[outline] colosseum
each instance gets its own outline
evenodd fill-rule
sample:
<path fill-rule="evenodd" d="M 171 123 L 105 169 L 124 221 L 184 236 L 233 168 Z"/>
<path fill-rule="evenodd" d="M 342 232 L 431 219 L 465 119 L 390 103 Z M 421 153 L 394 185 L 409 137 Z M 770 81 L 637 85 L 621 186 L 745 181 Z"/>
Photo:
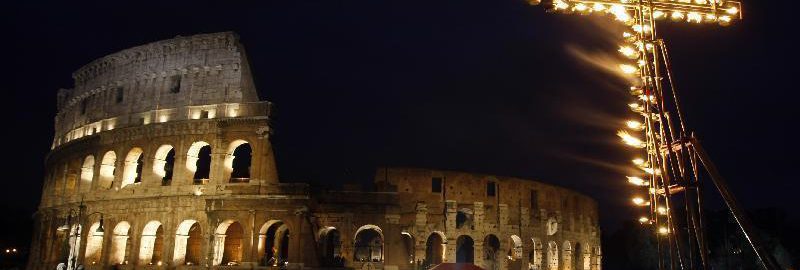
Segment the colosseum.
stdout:
<path fill-rule="evenodd" d="M 278 176 L 271 141 L 271 103 L 259 99 L 243 45 L 235 33 L 227 32 L 173 38 L 127 49 L 93 61 L 73 73 L 74 88 L 58 90 L 54 141 L 45 162 L 46 174 L 40 206 L 36 214 L 29 269 L 244 269 L 265 268 L 420 269 L 474 265 L 486 269 L 600 270 L 601 257 L 597 203 L 589 197 L 557 186 L 517 178 L 430 169 L 385 167 L 375 169 L 374 189 L 365 190 L 346 185 L 340 190 L 319 190 L 302 183 L 282 183 Z"/>

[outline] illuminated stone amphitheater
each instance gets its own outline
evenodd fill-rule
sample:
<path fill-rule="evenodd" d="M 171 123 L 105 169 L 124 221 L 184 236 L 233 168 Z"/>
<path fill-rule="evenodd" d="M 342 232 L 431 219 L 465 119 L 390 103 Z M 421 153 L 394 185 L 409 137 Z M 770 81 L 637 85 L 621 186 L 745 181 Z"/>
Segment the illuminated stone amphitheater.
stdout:
<path fill-rule="evenodd" d="M 374 191 L 347 187 L 337 191 L 311 189 L 305 184 L 279 182 L 270 139 L 270 102 L 259 100 L 243 47 L 234 33 L 227 32 L 174 38 L 131 48 L 95 60 L 74 73 L 75 88 L 58 91 L 53 147 L 47 158 L 42 200 L 36 218 L 29 269 L 56 269 L 61 262 L 68 270 L 82 266 L 88 269 L 290 268 L 421 269 L 444 262 L 473 263 L 486 269 L 600 269 L 600 240 L 597 205 L 592 199 L 563 188 L 529 180 L 458 172 L 409 168 L 377 168 Z"/>

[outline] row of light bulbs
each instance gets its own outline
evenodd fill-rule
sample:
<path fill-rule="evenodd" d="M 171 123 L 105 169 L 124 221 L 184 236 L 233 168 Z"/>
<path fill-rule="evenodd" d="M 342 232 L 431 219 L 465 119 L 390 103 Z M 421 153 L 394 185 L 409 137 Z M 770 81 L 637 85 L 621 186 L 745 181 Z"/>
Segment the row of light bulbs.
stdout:
<path fill-rule="evenodd" d="M 669 18 L 677 22 L 685 21 L 695 23 L 718 23 L 722 25 L 728 25 L 736 18 L 741 17 L 741 10 L 736 4 L 726 4 L 721 1 L 717 1 L 717 5 L 724 6 L 716 12 L 710 12 L 670 10 L 653 9 L 652 14 L 654 19 L 660 20 Z M 582 14 L 599 13 L 603 12 L 611 14 L 618 20 L 627 23 L 632 23 L 633 19 L 624 4 L 632 1 L 621 0 L 619 4 L 587 3 L 576 0 L 574 4 L 569 0 L 553 0 L 552 5 L 553 9 L 562 12 L 576 12 Z M 702 5 L 709 5 L 711 2 L 704 0 L 695 0 L 693 4 Z M 692 1 L 670 1 L 679 3 L 692 4 Z M 537 4 L 542 0 L 531 0 L 532 3 Z M 644 10 L 646 13 L 650 10 Z"/>
<path fill-rule="evenodd" d="M 628 10 L 624 8 L 613 9 L 612 13 L 617 20 L 629 25 L 632 32 L 625 32 L 623 36 L 624 44 L 619 48 L 618 52 L 633 63 L 620 63 L 619 70 L 626 75 L 642 77 L 644 82 L 642 71 L 647 67 L 646 55 L 655 54 L 656 47 L 652 42 L 640 40 L 638 36 L 647 36 L 652 35 L 652 28 L 649 24 L 637 23 Z M 625 122 L 625 128 L 616 133 L 626 145 L 639 149 L 647 149 L 650 142 L 634 134 L 647 130 L 648 120 L 656 122 L 659 118 L 653 114 L 645 107 L 657 103 L 656 97 L 647 93 L 640 87 L 632 86 L 629 92 L 637 100 L 629 104 L 630 109 L 635 113 L 642 116 L 644 120 L 633 119 Z M 632 163 L 641 170 L 645 176 L 627 176 L 627 182 L 638 188 L 644 188 L 650 192 L 648 197 L 639 196 L 632 198 L 633 205 L 651 209 L 652 215 L 660 215 L 664 216 L 668 214 L 669 210 L 660 204 L 653 208 L 650 200 L 645 198 L 659 198 L 658 193 L 651 181 L 661 172 L 651 166 L 655 165 L 644 158 L 633 158 Z M 639 222 L 643 224 L 655 224 L 654 220 L 647 216 L 639 217 Z M 669 235 L 669 228 L 662 226 L 657 229 L 658 234 Z"/>

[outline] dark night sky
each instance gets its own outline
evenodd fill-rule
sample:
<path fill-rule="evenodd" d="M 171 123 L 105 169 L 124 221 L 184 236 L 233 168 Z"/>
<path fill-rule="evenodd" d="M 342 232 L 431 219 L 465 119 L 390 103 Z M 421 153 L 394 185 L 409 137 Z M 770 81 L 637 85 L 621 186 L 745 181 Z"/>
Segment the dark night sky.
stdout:
<path fill-rule="evenodd" d="M 239 33 L 249 55 L 260 95 L 277 104 L 274 140 L 281 181 L 299 181 L 334 186 L 344 182 L 370 182 L 373 167 L 385 164 L 451 169 L 531 178 L 579 190 L 599 200 L 604 231 L 613 232 L 625 220 L 639 215 L 628 205 L 631 191 L 617 165 L 627 165 L 634 152 L 620 145 L 613 131 L 630 115 L 625 106 L 629 100 L 623 82 L 587 65 L 569 53 L 569 46 L 592 52 L 614 54 L 616 48 L 596 21 L 583 17 L 548 14 L 519 0 L 456 0 L 422 1 L 327 0 L 323 1 L 129 1 L 61 1 L 50 3 L 35 1 L 4 1 L 0 9 L 3 31 L 2 83 L 6 124 L 2 133 L 4 185 L 0 190 L 0 205 L 3 215 L 0 245 L 29 242 L 31 217 L 38 204 L 43 176 L 42 163 L 52 140 L 56 89 L 72 87 L 71 72 L 92 60 L 128 47 L 181 35 L 232 30 Z M 746 21 L 730 27 L 666 23 L 663 32 L 670 45 L 676 74 L 690 126 L 695 129 L 746 207 L 784 207 L 797 222 L 795 193 L 800 187 L 796 178 L 798 144 L 794 133 L 797 96 L 794 44 L 786 35 L 792 34 L 789 9 L 766 9 L 776 2 L 752 0 L 745 4 Z"/>

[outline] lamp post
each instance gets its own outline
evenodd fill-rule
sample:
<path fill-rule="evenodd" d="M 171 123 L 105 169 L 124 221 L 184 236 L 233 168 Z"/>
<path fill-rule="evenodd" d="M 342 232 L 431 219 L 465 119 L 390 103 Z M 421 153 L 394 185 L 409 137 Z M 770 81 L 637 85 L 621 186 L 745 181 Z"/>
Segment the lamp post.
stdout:
<path fill-rule="evenodd" d="M 86 219 L 93 215 L 98 214 L 100 215 L 99 225 L 95 232 L 103 233 L 104 229 L 103 225 L 104 221 L 104 215 L 100 212 L 95 212 L 85 215 L 86 207 L 82 200 L 77 210 L 70 208 L 65 219 L 65 224 L 57 228 L 58 231 L 69 231 L 69 237 L 65 240 L 70 247 L 67 262 L 67 270 L 74 270 L 77 266 L 77 260 L 80 250 L 81 232 Z M 77 218 L 75 224 L 73 224 L 73 217 Z M 72 229 L 74 225 L 78 226 L 73 231 Z M 68 241 L 74 241 L 71 245 Z"/>

